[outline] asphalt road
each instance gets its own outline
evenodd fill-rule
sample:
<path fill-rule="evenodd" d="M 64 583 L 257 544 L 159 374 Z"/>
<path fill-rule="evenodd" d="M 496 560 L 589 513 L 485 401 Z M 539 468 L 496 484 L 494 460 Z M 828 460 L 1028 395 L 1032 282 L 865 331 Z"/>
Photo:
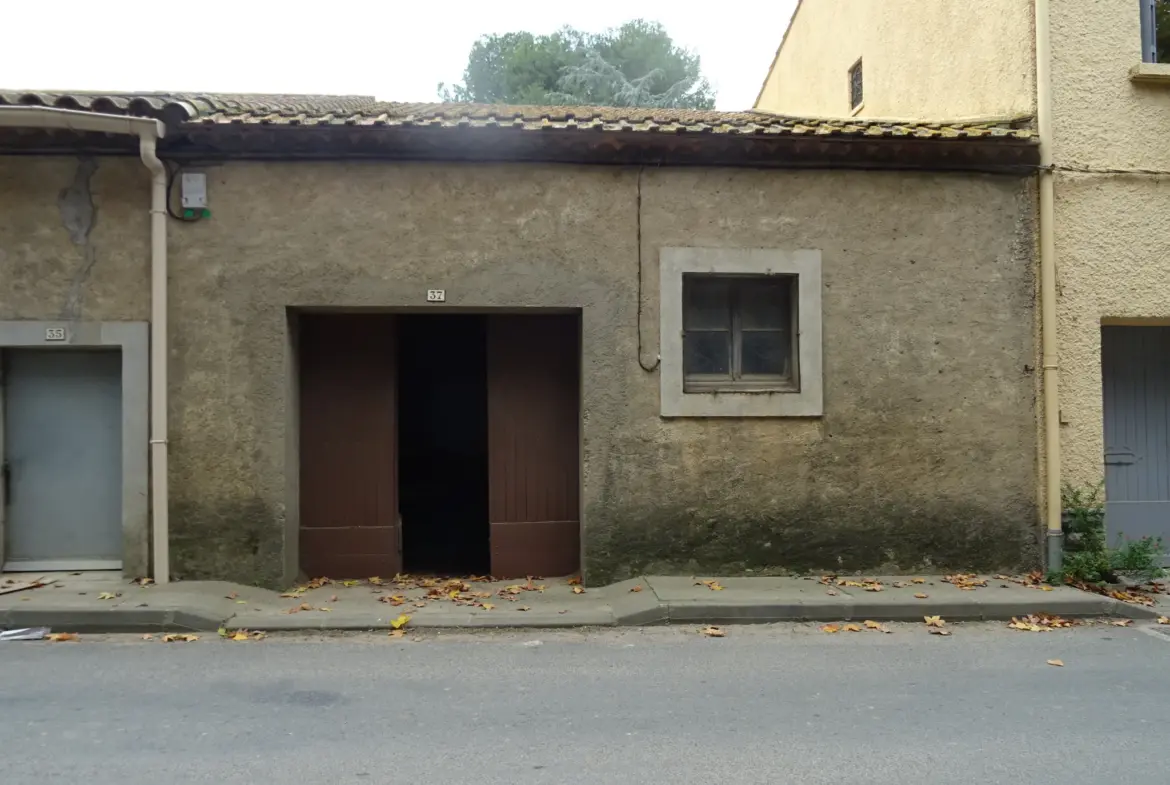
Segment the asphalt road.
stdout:
<path fill-rule="evenodd" d="M 82 782 L 92 785 L 150 783 L 474 783 L 478 785 L 545 783 L 795 784 L 864 782 L 876 785 L 1026 782 L 1031 785 L 1166 781 L 1170 703 L 1170 637 L 1141 631 L 1102 626 L 1044 633 L 1013 632 L 1000 625 L 960 625 L 950 637 L 928 636 L 923 626 L 891 625 L 895 633 L 823 634 L 811 626 L 732 627 L 724 639 L 702 639 L 693 628 L 587 632 L 427 635 L 412 641 L 374 635 L 164 644 L 121 636 L 73 643 L 0 643 L 0 781 L 13 783 Z"/>

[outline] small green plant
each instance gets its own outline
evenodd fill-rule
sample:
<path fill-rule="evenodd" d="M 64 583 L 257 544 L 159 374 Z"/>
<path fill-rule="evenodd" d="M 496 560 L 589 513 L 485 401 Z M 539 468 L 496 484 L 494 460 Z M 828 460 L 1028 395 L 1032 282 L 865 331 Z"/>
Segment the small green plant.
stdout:
<path fill-rule="evenodd" d="M 1163 545 L 1161 538 L 1145 537 L 1134 540 L 1126 540 L 1119 534 L 1117 547 L 1111 549 L 1107 544 L 1104 519 L 1103 483 L 1081 487 L 1066 485 L 1062 493 L 1062 515 L 1066 541 L 1066 549 L 1061 570 L 1050 574 L 1048 581 L 1086 584 L 1115 583 L 1122 577 L 1144 582 L 1162 577 L 1164 573 L 1162 566 Z"/>

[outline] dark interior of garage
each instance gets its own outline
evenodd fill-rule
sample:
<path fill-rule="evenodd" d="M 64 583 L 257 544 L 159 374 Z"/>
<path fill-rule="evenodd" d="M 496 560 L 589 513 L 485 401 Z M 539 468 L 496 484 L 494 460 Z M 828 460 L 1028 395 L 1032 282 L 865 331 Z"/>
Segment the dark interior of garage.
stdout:
<path fill-rule="evenodd" d="M 398 424 L 399 507 L 402 517 L 403 559 L 406 572 L 455 575 L 486 574 L 490 569 L 488 496 L 487 339 L 484 315 L 403 315 L 398 318 Z"/>

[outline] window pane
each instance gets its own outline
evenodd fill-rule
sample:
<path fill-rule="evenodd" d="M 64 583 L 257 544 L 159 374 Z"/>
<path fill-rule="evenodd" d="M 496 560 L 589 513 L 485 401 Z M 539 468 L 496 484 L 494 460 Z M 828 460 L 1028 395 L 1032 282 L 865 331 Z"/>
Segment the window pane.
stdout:
<path fill-rule="evenodd" d="M 863 68 L 862 61 L 860 59 L 849 71 L 850 100 L 851 104 L 850 108 L 854 109 L 861 105 L 864 99 L 863 86 Z"/>
<path fill-rule="evenodd" d="M 741 284 L 739 292 L 740 319 L 743 329 L 788 329 L 791 324 L 791 279 L 782 279 L 777 281 L 749 281 Z"/>
<path fill-rule="evenodd" d="M 791 354 L 790 334 L 787 330 L 775 331 L 743 332 L 741 340 L 742 344 L 741 370 L 744 376 L 768 375 L 773 376 L 791 376 L 790 358 Z"/>
<path fill-rule="evenodd" d="M 703 332 L 685 332 L 684 337 L 684 374 L 688 376 L 695 375 L 728 375 L 730 367 L 730 331 L 705 331 Z"/>
<path fill-rule="evenodd" d="M 725 330 L 730 329 L 729 285 L 726 280 L 684 276 L 684 295 L 686 306 L 684 310 L 684 330 L 702 329 L 714 329 Z"/>

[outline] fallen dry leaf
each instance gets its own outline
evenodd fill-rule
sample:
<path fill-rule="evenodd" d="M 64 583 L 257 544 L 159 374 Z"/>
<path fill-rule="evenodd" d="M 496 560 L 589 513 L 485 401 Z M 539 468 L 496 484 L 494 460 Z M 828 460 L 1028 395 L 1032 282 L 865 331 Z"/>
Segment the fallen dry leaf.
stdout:
<path fill-rule="evenodd" d="M 310 604 L 306 603 L 302 603 L 299 607 L 300 610 L 305 611 L 310 611 L 314 609 Z"/>
<path fill-rule="evenodd" d="M 1063 628 L 1071 628 L 1076 622 L 1057 616 L 1049 614 L 1031 614 L 1023 617 L 1012 617 L 1011 621 L 1007 626 L 1012 629 L 1023 631 L 1040 632 Z"/>
<path fill-rule="evenodd" d="M 516 610 L 524 612 L 531 610 L 529 606 L 519 606 Z"/>
<path fill-rule="evenodd" d="M 947 624 L 941 617 L 936 615 L 937 616 L 924 616 L 924 622 L 928 627 L 941 628 Z"/>
<path fill-rule="evenodd" d="M 566 582 L 570 585 L 581 585 L 582 581 L 581 577 L 572 577 Z"/>
<path fill-rule="evenodd" d="M 870 620 L 864 621 L 864 624 L 867 629 L 877 631 L 888 634 L 892 633 L 892 631 L 880 623 Z"/>
<path fill-rule="evenodd" d="M 375 585 L 381 585 L 383 581 L 380 577 L 376 576 L 372 576 L 367 579 L 370 584 Z"/>
<path fill-rule="evenodd" d="M 300 612 L 300 606 L 293 606 L 285 611 L 285 614 L 294 614 Z"/>
<path fill-rule="evenodd" d="M 861 626 L 851 623 L 843 625 L 843 630 L 847 632 L 861 632 L 862 630 Z"/>
<path fill-rule="evenodd" d="M 237 599 L 238 595 L 238 593 L 233 591 L 226 595 L 225 594 L 225 598 L 233 600 Z"/>
<path fill-rule="evenodd" d="M 643 591 L 643 586 L 641 585 L 636 585 L 629 590 L 631 592 L 639 592 Z"/>
<path fill-rule="evenodd" d="M 957 574 L 953 575 L 946 575 L 942 581 L 950 583 L 958 587 L 962 590 L 970 591 L 987 586 L 987 580 L 980 577 L 974 574 Z"/>
<path fill-rule="evenodd" d="M 59 642 L 80 641 L 80 635 L 76 633 L 62 632 L 64 633 L 52 633 L 47 636 L 48 640 L 54 642 Z"/>
<path fill-rule="evenodd" d="M 353 587 L 359 585 L 360 581 L 356 580 L 342 580 L 342 585 L 346 587 Z"/>
<path fill-rule="evenodd" d="M 258 631 L 249 632 L 249 631 L 240 629 L 234 632 L 229 638 L 228 640 L 237 641 L 259 640 L 267 636 L 264 632 Z"/>
<path fill-rule="evenodd" d="M 1059 659 L 1050 659 L 1046 661 L 1048 665 L 1059 667 L 1063 667 L 1064 665 L 1063 661 Z"/>
<path fill-rule="evenodd" d="M 903 581 L 894 581 L 891 585 L 895 588 L 904 588 L 907 584 Z"/>
<path fill-rule="evenodd" d="M 317 610 L 321 612 L 331 612 L 331 608 L 324 606 L 320 606 Z"/>
<path fill-rule="evenodd" d="M 914 578 L 910 581 L 915 584 L 923 584 L 926 582 L 924 578 Z"/>
<path fill-rule="evenodd" d="M 1122 620 L 1116 620 L 1110 622 L 1112 626 L 1127 627 L 1132 625 L 1132 620 L 1128 619 Z"/>
<path fill-rule="evenodd" d="M 864 590 L 870 592 L 879 592 L 883 590 L 883 586 L 879 583 L 873 583 L 866 585 Z"/>
<path fill-rule="evenodd" d="M 826 594 L 830 596 L 838 596 L 839 592 L 836 591 L 836 590 L 830 589 L 826 591 Z"/>
<path fill-rule="evenodd" d="M 701 634 L 710 637 L 721 638 L 726 636 L 726 633 L 721 628 L 714 626 L 708 626 L 700 630 Z"/>
<path fill-rule="evenodd" d="M 574 586 L 572 590 L 574 594 L 581 594 L 585 593 L 585 589 L 578 585 Z"/>
<path fill-rule="evenodd" d="M 334 594 L 335 595 L 331 595 L 329 602 L 337 602 L 338 600 L 338 595 Z"/>
<path fill-rule="evenodd" d="M 405 634 L 405 630 L 401 629 L 395 629 L 388 633 L 389 637 L 396 638 L 402 638 Z"/>
<path fill-rule="evenodd" d="M 115 599 L 118 595 L 114 593 L 110 592 L 100 592 L 98 596 L 98 600 L 111 600 Z"/>
<path fill-rule="evenodd" d="M 931 634 L 945 636 L 950 636 L 951 632 L 947 630 L 932 627 L 927 631 Z"/>
<path fill-rule="evenodd" d="M 144 587 L 149 586 L 155 583 L 154 579 L 149 577 L 140 577 L 133 580 L 132 583 L 139 585 Z"/>
<path fill-rule="evenodd" d="M 1157 624 L 1161 625 L 1165 625 L 1170 624 L 1170 617 L 1162 616 L 1157 617 Z"/>
<path fill-rule="evenodd" d="M 171 633 L 162 636 L 161 641 L 165 643 L 180 642 L 193 642 L 198 640 L 198 635 L 188 634 Z"/>
<path fill-rule="evenodd" d="M 1043 585 L 1039 587 L 1041 591 L 1049 592 L 1053 591 L 1053 586 Z"/>
<path fill-rule="evenodd" d="M 840 631 L 840 627 L 836 625 L 830 624 L 826 624 L 820 628 L 822 632 L 829 633 L 836 633 Z"/>
<path fill-rule="evenodd" d="M 403 614 L 390 621 L 390 625 L 393 630 L 400 630 L 411 620 L 411 616 Z"/>
<path fill-rule="evenodd" d="M 414 605 L 413 606 L 418 608 L 422 608 L 426 607 L 427 603 L 423 602 L 416 602 L 412 604 Z"/>
<path fill-rule="evenodd" d="M 929 595 L 922 593 L 917 593 L 913 596 L 917 599 L 927 599 Z"/>
<path fill-rule="evenodd" d="M 496 606 L 490 603 L 481 603 L 480 607 L 488 611 L 492 610 L 492 609 Z"/>
<path fill-rule="evenodd" d="M 713 579 L 703 580 L 696 581 L 694 585 L 702 585 L 713 591 L 721 591 L 725 589 L 718 581 Z"/>

